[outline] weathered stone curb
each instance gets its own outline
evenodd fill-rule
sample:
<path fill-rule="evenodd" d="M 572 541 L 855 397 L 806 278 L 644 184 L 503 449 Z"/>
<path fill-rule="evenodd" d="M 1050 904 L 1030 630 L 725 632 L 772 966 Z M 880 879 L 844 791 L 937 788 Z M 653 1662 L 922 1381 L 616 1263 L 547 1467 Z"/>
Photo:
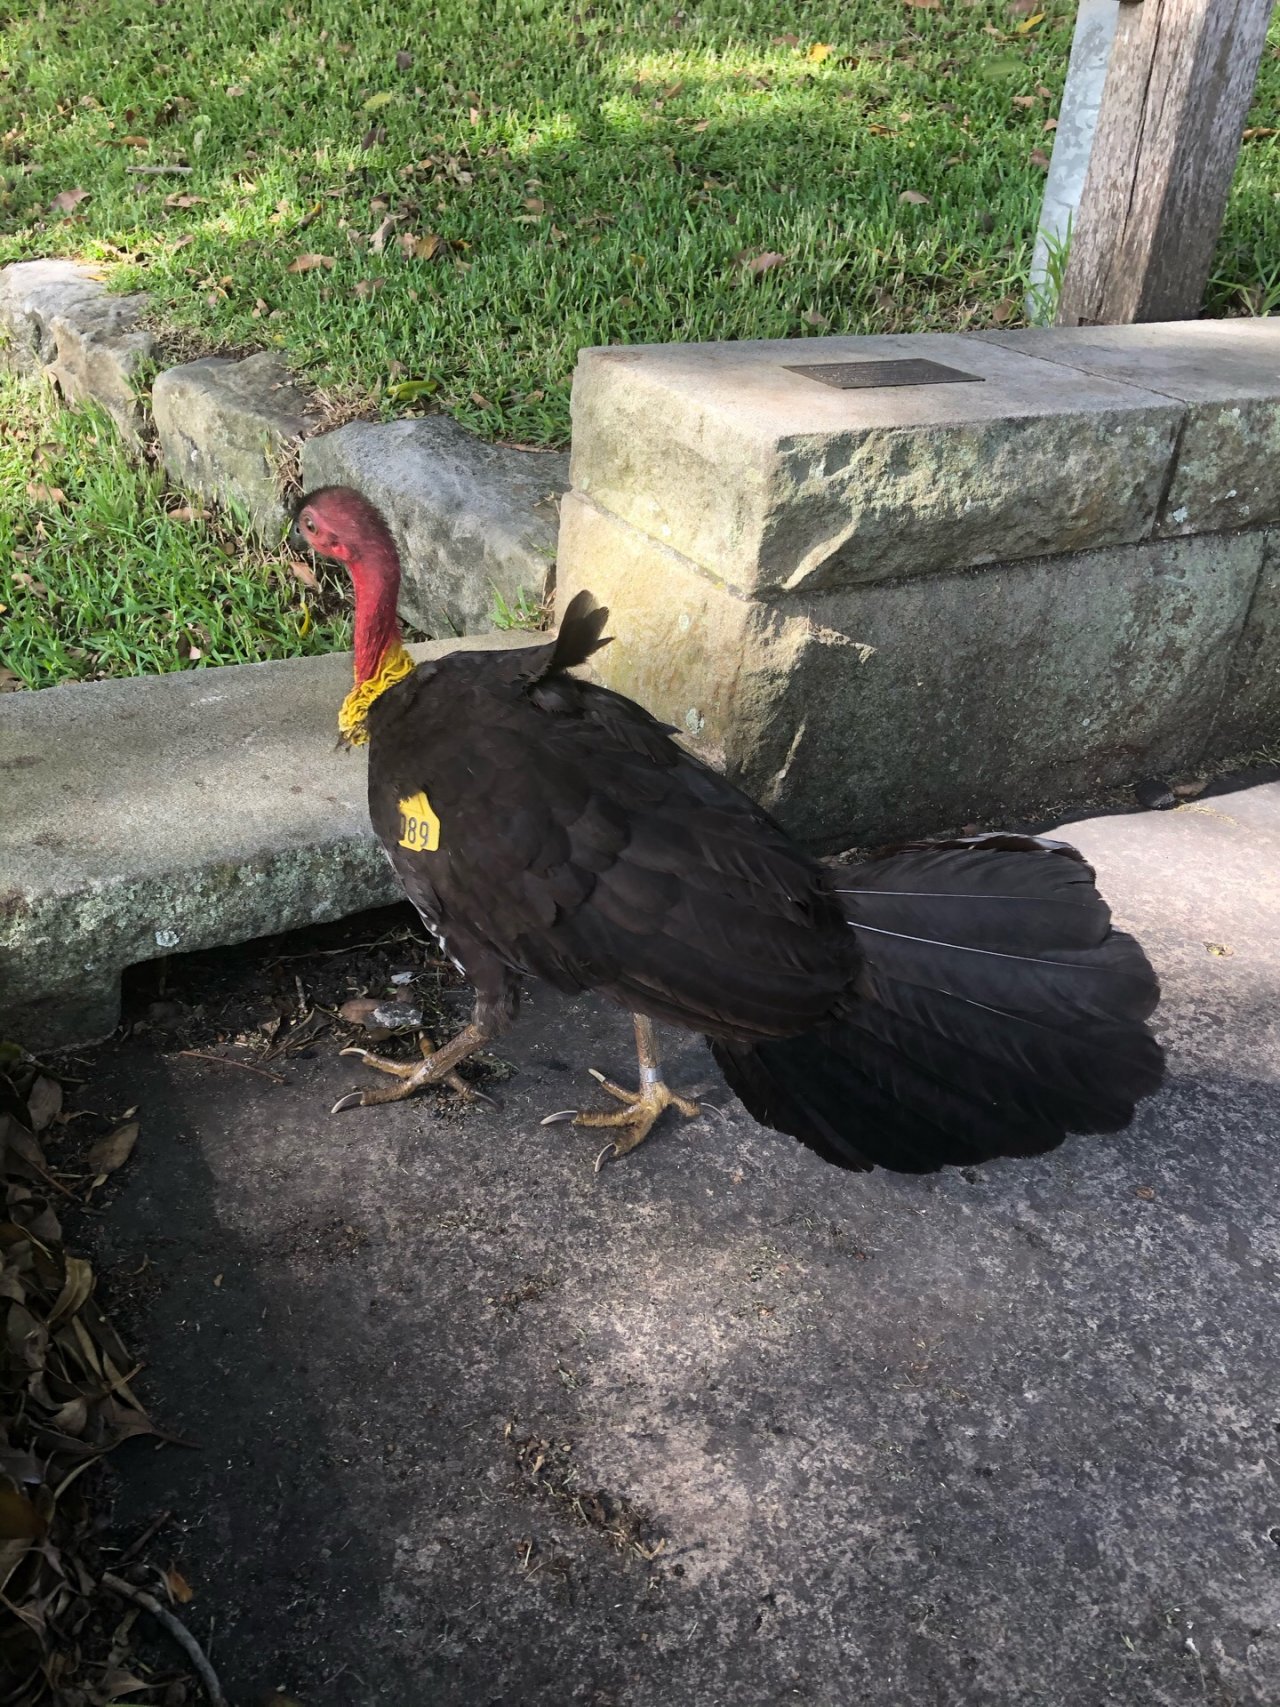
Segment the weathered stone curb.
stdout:
<path fill-rule="evenodd" d="M 241 506 L 262 538 L 277 541 L 284 528 L 290 477 L 300 457 L 305 484 L 353 482 L 390 511 L 405 556 L 401 612 L 415 628 L 438 638 L 492 629 L 499 600 L 510 608 L 541 604 L 547 594 L 558 526 L 558 500 L 568 484 L 568 454 L 523 451 L 486 442 L 444 416 L 385 423 L 357 422 L 326 432 L 320 402 L 298 385 L 280 356 L 265 352 L 241 359 L 209 358 L 162 370 L 151 385 L 151 407 L 162 456 L 171 478 L 201 498 Z M 158 354 L 155 338 L 138 323 L 147 298 L 113 296 L 88 267 L 70 261 L 35 261 L 0 268 L 0 323 L 13 364 L 31 372 L 44 368 L 70 400 L 93 399 L 105 407 L 131 441 L 147 429 L 146 391 Z"/>
<path fill-rule="evenodd" d="M 560 606 L 585 585 L 610 606 L 617 643 L 596 660 L 600 680 L 648 704 L 812 844 L 834 848 L 1071 799 L 1280 738 L 1280 359 L 1280 321 L 1233 321 L 1098 329 L 583 350 L 574 383 L 573 488 L 563 502 L 556 591 Z M 795 370 L 812 364 L 935 361 L 973 377 L 961 383 L 833 388 Z"/>
<path fill-rule="evenodd" d="M 349 654 L 53 688 L 0 697 L 0 1034 L 36 1049 L 92 1041 L 109 1033 L 117 1022 L 121 971 L 133 963 L 336 918 L 398 898 L 398 888 L 367 823 L 364 754 L 336 749 L 335 712 L 351 681 Z M 477 637 L 468 644 L 490 648 L 529 643 L 530 636 Z M 440 656 L 453 646 L 432 642 L 413 649 L 419 658 Z"/>
<path fill-rule="evenodd" d="M 144 295 L 121 296 L 109 293 L 90 267 L 79 263 L 58 260 L 15 263 L 0 270 L 0 327 L 8 336 L 7 354 L 12 364 L 25 372 L 45 368 L 69 401 L 95 401 L 105 408 L 129 440 L 137 441 L 144 426 L 144 398 L 156 355 L 155 338 L 138 323 L 148 301 Z"/>
<path fill-rule="evenodd" d="M 496 594 L 514 609 L 522 593 L 540 603 L 555 555 L 560 496 L 568 485 L 569 459 L 567 453 L 521 451 L 481 441 L 450 418 L 438 416 L 379 425 L 357 421 L 302 443 L 302 485 L 345 484 L 355 486 L 380 507 L 396 534 L 403 561 L 413 567 L 401 594 L 401 610 L 408 621 L 431 635 L 480 632 L 491 627 Z"/>

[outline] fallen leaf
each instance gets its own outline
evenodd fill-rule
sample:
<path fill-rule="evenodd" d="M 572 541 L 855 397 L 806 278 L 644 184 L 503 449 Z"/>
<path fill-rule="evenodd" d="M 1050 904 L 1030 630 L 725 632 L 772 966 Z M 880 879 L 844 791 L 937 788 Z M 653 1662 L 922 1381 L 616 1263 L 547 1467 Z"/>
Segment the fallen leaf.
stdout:
<path fill-rule="evenodd" d="M 34 1541 L 42 1538 L 46 1526 L 32 1500 L 13 1483 L 7 1479 L 0 1480 L 0 1542 Z"/>
<path fill-rule="evenodd" d="M 1017 33 L 1026 34 L 1040 24 L 1045 16 L 1045 12 L 1038 12 L 1026 18 L 1017 27 Z"/>
<path fill-rule="evenodd" d="M 420 235 L 405 233 L 399 238 L 399 245 L 402 253 L 407 259 L 430 260 L 436 255 L 441 246 L 441 237 L 435 233 Z"/>
<path fill-rule="evenodd" d="M 899 195 L 899 202 L 914 205 L 930 205 L 930 198 L 922 193 L 914 190 L 906 190 Z"/>
<path fill-rule="evenodd" d="M 1048 169 L 1050 162 L 1049 157 L 1040 149 L 1036 148 L 1031 151 L 1030 156 L 1030 163 L 1042 169 Z"/>
<path fill-rule="evenodd" d="M 367 151 L 374 147 L 383 145 L 387 140 L 387 132 L 385 126 L 379 125 L 372 125 L 362 137 L 360 145 L 362 151 Z"/>
<path fill-rule="evenodd" d="M 523 204 L 527 211 L 536 215 L 541 215 L 545 210 L 545 204 L 542 199 L 535 197 L 529 197 L 525 199 Z"/>
<path fill-rule="evenodd" d="M 1248 127 L 1242 132 L 1242 141 L 1248 141 L 1280 135 L 1280 129 L 1262 126 Z"/>
<path fill-rule="evenodd" d="M 6 667 L 0 667 L 0 693 L 19 691 L 25 687 L 25 682 L 19 675 Z"/>
<path fill-rule="evenodd" d="M 381 1003 L 376 999 L 366 997 L 349 999 L 338 1010 L 339 1017 L 348 1024 L 366 1026 Z"/>
<path fill-rule="evenodd" d="M 180 1604 L 188 1604 L 194 1597 L 194 1592 L 185 1578 L 176 1568 L 171 1566 L 163 1572 L 163 1580 L 172 1600 Z"/>
<path fill-rule="evenodd" d="M 398 70 L 406 70 L 412 67 L 413 61 L 413 54 L 407 50 L 402 50 L 396 53 L 396 66 Z"/>
<path fill-rule="evenodd" d="M 59 192 L 52 200 L 49 205 L 51 211 L 69 213 L 74 212 L 81 202 L 90 198 L 90 192 L 79 188 Z"/>
<path fill-rule="evenodd" d="M 834 51 L 833 45 L 820 42 L 816 42 L 808 50 L 806 57 L 811 63 L 823 63 L 831 56 Z"/>
<path fill-rule="evenodd" d="M 1047 86 L 1042 83 L 1038 83 L 1035 87 L 1036 93 L 1044 99 L 1052 99 L 1052 92 Z"/>
<path fill-rule="evenodd" d="M 136 1120 L 127 1122 L 96 1142 L 90 1149 L 86 1158 L 87 1165 L 95 1174 L 105 1175 L 115 1171 L 127 1161 L 134 1148 L 139 1132 L 139 1124 Z"/>
<path fill-rule="evenodd" d="M 52 486 L 43 483 L 32 481 L 27 484 L 27 494 L 35 503 L 50 503 L 59 508 L 66 503 L 66 494 L 60 487 Z"/>
<path fill-rule="evenodd" d="M 1058 120 L 1055 118 L 1050 118 L 1044 121 L 1043 129 L 1046 133 L 1055 131 L 1058 127 Z"/>
<path fill-rule="evenodd" d="M 166 512 L 166 517 L 170 519 L 189 523 L 210 518 L 210 512 L 204 509 L 199 509 L 186 505 Z"/>
<path fill-rule="evenodd" d="M 1032 107 L 1036 104 L 1036 97 L 1033 95 L 1016 95 L 1011 98 L 1014 105 L 1023 108 L 1028 109 Z"/>
<path fill-rule="evenodd" d="M 1011 15 L 1017 17 L 1024 17 L 1035 12 L 1040 0 L 1010 0 L 1008 10 Z"/>
<path fill-rule="evenodd" d="M 227 87 L 225 92 L 227 97 L 233 99 L 242 97 L 246 92 L 244 85 L 234 84 Z"/>
<path fill-rule="evenodd" d="M 788 256 L 777 252 L 767 251 L 753 256 L 739 255 L 738 260 L 746 272 L 754 276 L 758 276 L 772 270 L 785 262 Z"/>
<path fill-rule="evenodd" d="M 1144 1185 L 1135 1188 L 1135 1196 L 1144 1201 L 1150 1201 L 1154 1200 L 1156 1194 L 1153 1188 Z"/>
<path fill-rule="evenodd" d="M 193 233 L 188 232 L 175 240 L 171 246 L 174 251 L 195 242 L 195 238 Z"/>
<path fill-rule="evenodd" d="M 381 222 L 379 226 L 370 237 L 369 242 L 370 253 L 382 254 L 387 237 L 392 233 L 399 217 L 388 214 Z"/>
<path fill-rule="evenodd" d="M 1019 306 L 1019 298 L 1010 294 L 998 301 L 991 310 L 991 318 L 997 324 L 1004 324 L 1013 317 Z"/>
<path fill-rule="evenodd" d="M 310 590 L 318 590 L 319 584 L 318 578 L 308 564 L 301 560 L 291 559 L 289 565 L 290 571 L 299 582 Z"/>
<path fill-rule="evenodd" d="M 903 0 L 906 5 L 919 9 L 939 9 L 942 0 Z"/>
<path fill-rule="evenodd" d="M 1206 942 L 1205 946 L 1206 950 L 1210 955 L 1221 958 L 1232 957 L 1235 952 L 1230 945 L 1220 943 Z"/>
<path fill-rule="evenodd" d="M 57 1082 L 42 1075 L 36 1078 L 28 1094 L 28 1113 L 32 1131 L 38 1134 L 49 1126 L 61 1110 L 63 1101 L 62 1087 Z"/>
<path fill-rule="evenodd" d="M 808 309 L 800 317 L 803 323 L 815 328 L 824 329 L 830 325 L 829 319 L 815 309 Z"/>
<path fill-rule="evenodd" d="M 336 263 L 333 257 L 314 253 L 307 253 L 297 257 L 288 267 L 286 271 L 291 274 L 301 274 L 320 268 L 332 269 Z"/>
<path fill-rule="evenodd" d="M 787 34 L 776 35 L 771 38 L 771 44 L 791 47 L 795 47 L 799 46 L 799 39 L 794 33 L 785 33 Z"/>
<path fill-rule="evenodd" d="M 189 194 L 184 192 L 174 192 L 164 198 L 164 205 L 168 207 L 185 209 L 204 204 L 206 198 Z"/>
<path fill-rule="evenodd" d="M 390 104 L 395 99 L 393 92 L 381 92 L 369 97 L 363 104 L 363 110 L 369 112 L 378 111 Z"/>
<path fill-rule="evenodd" d="M 385 277 L 360 279 L 354 286 L 354 295 L 363 300 L 369 298 L 385 285 Z"/>
<path fill-rule="evenodd" d="M 711 121 L 706 119 L 695 121 L 691 128 L 693 132 L 698 133 L 704 132 L 709 128 Z"/>

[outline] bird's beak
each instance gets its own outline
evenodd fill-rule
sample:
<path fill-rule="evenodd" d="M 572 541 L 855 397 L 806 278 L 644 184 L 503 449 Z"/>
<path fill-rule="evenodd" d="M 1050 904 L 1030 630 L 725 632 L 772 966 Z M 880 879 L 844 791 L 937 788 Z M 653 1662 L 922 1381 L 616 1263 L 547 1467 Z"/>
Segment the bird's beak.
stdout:
<path fill-rule="evenodd" d="M 296 518 L 292 524 L 288 533 L 286 542 L 287 548 L 296 555 L 311 556 L 311 549 L 301 532 Z"/>

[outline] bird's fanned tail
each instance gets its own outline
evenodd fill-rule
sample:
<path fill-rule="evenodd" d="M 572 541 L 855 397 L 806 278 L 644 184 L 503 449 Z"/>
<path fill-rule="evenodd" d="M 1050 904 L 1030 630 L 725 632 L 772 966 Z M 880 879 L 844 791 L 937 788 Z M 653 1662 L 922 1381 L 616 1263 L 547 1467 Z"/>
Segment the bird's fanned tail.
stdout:
<path fill-rule="evenodd" d="M 1095 888 L 1093 872 L 1073 848 L 1035 838 L 999 835 L 897 848 L 861 866 L 835 869 L 831 881 L 866 959 L 860 986 L 820 1029 L 799 1037 L 753 1044 L 712 1040 L 713 1052 L 731 1086 L 758 1121 L 797 1137 L 831 1162 L 857 1170 L 877 1166 L 913 1173 L 1050 1150 L 1069 1133 L 1113 1133 L 1127 1124 L 1137 1102 L 1160 1086 L 1163 1054 L 1146 1025 L 1160 994 L 1155 976 L 1138 942 L 1111 927 L 1109 910 Z"/>

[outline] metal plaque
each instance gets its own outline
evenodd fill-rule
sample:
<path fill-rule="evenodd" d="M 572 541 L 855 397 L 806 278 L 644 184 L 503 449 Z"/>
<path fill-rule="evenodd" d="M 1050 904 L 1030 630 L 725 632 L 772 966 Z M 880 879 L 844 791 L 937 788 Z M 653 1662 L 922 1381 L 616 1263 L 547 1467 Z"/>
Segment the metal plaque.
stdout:
<path fill-rule="evenodd" d="M 790 367 L 786 370 L 838 389 L 897 387 L 957 383 L 984 383 L 983 378 L 924 359 L 855 361 Z"/>

